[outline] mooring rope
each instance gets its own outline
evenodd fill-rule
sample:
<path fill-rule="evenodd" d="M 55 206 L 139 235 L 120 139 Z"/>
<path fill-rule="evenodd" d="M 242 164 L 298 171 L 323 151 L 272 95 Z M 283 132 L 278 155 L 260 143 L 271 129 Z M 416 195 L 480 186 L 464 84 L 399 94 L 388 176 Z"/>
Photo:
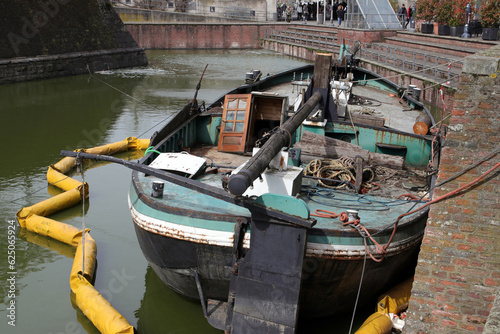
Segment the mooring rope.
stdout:
<path fill-rule="evenodd" d="M 356 298 L 352 316 L 349 330 L 349 334 L 351 334 L 356 312 L 361 290 L 363 280 L 366 266 L 367 258 L 367 252 L 365 251 L 364 257 L 363 264 L 360 281 Z M 368 247 L 366 237 L 363 237 L 365 248 L 366 250 Z"/>

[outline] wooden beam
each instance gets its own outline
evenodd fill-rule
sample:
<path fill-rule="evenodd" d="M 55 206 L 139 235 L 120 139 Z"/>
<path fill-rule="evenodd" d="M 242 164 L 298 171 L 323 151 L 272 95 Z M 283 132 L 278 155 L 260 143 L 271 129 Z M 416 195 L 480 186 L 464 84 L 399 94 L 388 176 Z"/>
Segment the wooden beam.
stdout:
<path fill-rule="evenodd" d="M 404 158 L 400 156 L 371 152 L 358 145 L 353 144 L 340 140 L 316 134 L 305 130 L 300 141 L 293 146 L 302 150 L 302 160 L 306 160 L 311 157 L 336 159 L 345 156 L 354 159 L 359 155 L 368 165 L 379 165 L 400 170 L 404 168 Z"/>
<path fill-rule="evenodd" d="M 313 79 L 313 89 L 328 89 L 330 77 L 330 73 L 332 68 L 332 54 L 320 53 L 316 55 L 314 70 Z"/>
<path fill-rule="evenodd" d="M 350 115 L 352 121 L 356 124 L 361 124 L 378 127 L 384 127 L 385 121 L 385 119 L 381 117 L 368 115 L 355 114 L 351 112 Z"/>

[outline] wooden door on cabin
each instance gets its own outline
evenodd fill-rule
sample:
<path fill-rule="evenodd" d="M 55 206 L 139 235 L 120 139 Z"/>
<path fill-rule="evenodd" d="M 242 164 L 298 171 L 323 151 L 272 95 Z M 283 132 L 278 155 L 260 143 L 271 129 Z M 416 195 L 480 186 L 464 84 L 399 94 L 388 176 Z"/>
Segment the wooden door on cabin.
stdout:
<path fill-rule="evenodd" d="M 248 125 L 251 118 L 251 94 L 233 94 L 229 95 L 226 95 L 224 103 L 218 150 L 224 152 L 245 153 L 245 147 L 247 139 L 248 129 Z"/>

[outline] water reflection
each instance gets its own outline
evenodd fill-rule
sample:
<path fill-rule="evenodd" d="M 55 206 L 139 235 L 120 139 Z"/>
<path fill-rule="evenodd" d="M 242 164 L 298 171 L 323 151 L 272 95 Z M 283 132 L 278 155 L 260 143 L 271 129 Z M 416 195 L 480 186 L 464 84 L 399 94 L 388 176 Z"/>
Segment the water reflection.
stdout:
<path fill-rule="evenodd" d="M 156 333 L 160 330 L 163 333 L 207 333 L 221 333 L 221 331 L 215 329 L 209 325 L 204 316 L 200 303 L 182 297 L 171 290 L 160 280 L 151 267 L 148 266 L 145 277 L 145 292 L 140 304 L 140 308 L 136 310 L 135 315 L 138 319 L 137 326 L 138 333 Z"/>

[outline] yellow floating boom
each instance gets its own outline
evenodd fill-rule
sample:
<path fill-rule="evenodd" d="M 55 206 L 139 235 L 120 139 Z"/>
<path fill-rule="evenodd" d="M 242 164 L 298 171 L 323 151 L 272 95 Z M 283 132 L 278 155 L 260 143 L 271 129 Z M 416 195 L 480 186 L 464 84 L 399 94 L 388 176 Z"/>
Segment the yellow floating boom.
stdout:
<path fill-rule="evenodd" d="M 22 208 L 17 214 L 17 219 L 21 227 L 41 235 L 50 237 L 69 245 L 77 247 L 70 275 L 70 287 L 76 297 L 76 304 L 82 311 L 103 334 L 134 334 L 134 329 L 120 313 L 114 309 L 111 305 L 94 287 L 91 282 L 95 272 L 97 247 L 87 228 L 83 239 L 83 231 L 75 227 L 46 217 L 50 215 L 80 203 L 89 193 L 87 185 L 64 174 L 75 167 L 75 158 L 65 157 L 55 164 L 48 167 L 47 181 L 65 192 L 28 207 Z M 129 137 L 124 140 L 106 145 L 80 150 L 87 153 L 109 155 L 130 150 L 145 150 L 149 145 L 149 139 L 138 139 L 134 137 Z"/>
<path fill-rule="evenodd" d="M 397 285 L 378 298 L 377 311 L 367 318 L 360 328 L 354 334 L 388 334 L 392 332 L 393 323 L 390 314 L 397 314 L 403 311 L 408 307 L 411 294 L 411 290 L 413 282 L 413 277 Z"/>

